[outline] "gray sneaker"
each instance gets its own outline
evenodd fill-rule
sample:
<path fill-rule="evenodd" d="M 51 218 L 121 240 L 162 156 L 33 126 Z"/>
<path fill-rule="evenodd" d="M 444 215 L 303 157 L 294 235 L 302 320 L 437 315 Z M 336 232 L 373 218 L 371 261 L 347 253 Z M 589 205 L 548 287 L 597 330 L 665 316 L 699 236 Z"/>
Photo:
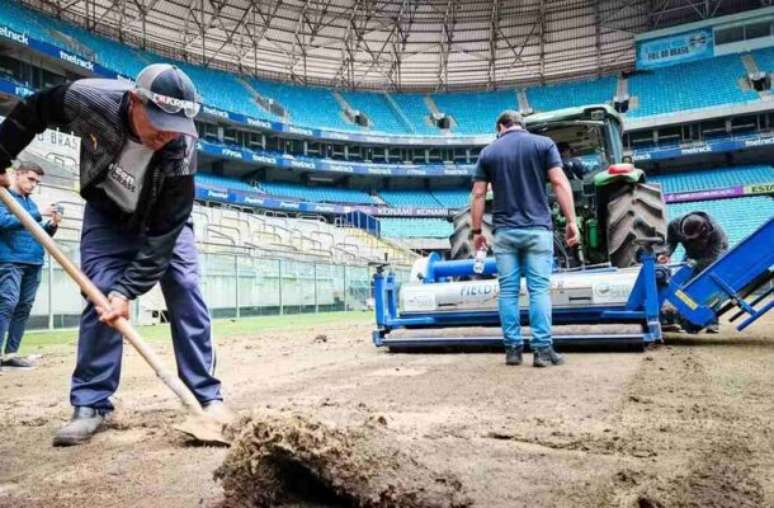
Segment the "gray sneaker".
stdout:
<path fill-rule="evenodd" d="M 204 412 L 211 418 L 222 425 L 229 425 L 233 423 L 237 416 L 222 400 L 212 400 L 205 404 L 203 407 Z"/>
<path fill-rule="evenodd" d="M 3 360 L 1 364 L 4 367 L 18 368 L 25 369 L 30 369 L 35 367 L 35 364 L 29 360 L 18 356 L 14 356 Z"/>
<path fill-rule="evenodd" d="M 53 446 L 71 446 L 80 444 L 88 441 L 95 433 L 99 431 L 101 426 L 112 414 L 112 410 L 104 409 L 98 409 L 82 406 L 80 407 L 75 407 L 72 419 L 66 424 L 58 430 L 53 440 Z"/>
<path fill-rule="evenodd" d="M 564 357 L 552 349 L 552 346 L 534 350 L 533 359 L 533 366 L 541 368 L 551 365 L 560 365 L 564 363 Z"/>

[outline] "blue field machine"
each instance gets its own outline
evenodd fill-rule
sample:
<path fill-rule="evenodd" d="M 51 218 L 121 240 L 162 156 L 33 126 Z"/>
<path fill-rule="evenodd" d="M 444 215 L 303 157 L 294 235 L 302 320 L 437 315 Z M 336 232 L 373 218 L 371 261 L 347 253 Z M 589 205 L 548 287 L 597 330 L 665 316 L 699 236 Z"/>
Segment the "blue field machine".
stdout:
<path fill-rule="evenodd" d="M 663 241 L 662 237 L 641 239 L 640 266 L 618 269 L 607 266 L 555 272 L 552 279 L 553 324 L 558 325 L 589 325 L 616 324 L 639 325 L 630 333 L 590 333 L 554 336 L 556 343 L 642 345 L 663 341 L 662 325 L 677 322 L 686 331 L 699 332 L 728 312 L 735 312 L 730 318 L 741 332 L 774 306 L 771 281 L 774 276 L 774 218 L 772 218 L 697 275 L 691 264 L 661 265 L 656 262 L 653 246 Z M 374 297 L 377 329 L 373 333 L 374 345 L 396 349 L 465 346 L 496 346 L 502 344 L 502 336 L 461 333 L 459 337 L 431 333 L 431 329 L 470 327 L 492 327 L 500 325 L 497 304 L 498 285 L 494 258 L 487 258 L 481 277 L 473 273 L 474 260 L 446 261 L 434 253 L 415 264 L 410 281 L 400 284 L 387 265 L 379 265 L 374 276 Z M 520 304 L 522 325 L 529 323 L 526 292 L 523 283 Z M 397 329 L 424 330 L 418 335 L 390 336 Z"/>

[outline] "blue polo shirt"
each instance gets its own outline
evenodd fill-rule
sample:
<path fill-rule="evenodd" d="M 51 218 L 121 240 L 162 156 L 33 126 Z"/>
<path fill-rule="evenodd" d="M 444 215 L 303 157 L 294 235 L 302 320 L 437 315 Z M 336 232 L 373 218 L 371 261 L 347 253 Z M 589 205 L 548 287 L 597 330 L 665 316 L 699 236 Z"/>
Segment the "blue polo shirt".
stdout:
<path fill-rule="evenodd" d="M 544 228 L 549 230 L 553 229 L 547 189 L 548 170 L 554 167 L 562 168 L 562 160 L 555 144 L 550 138 L 533 134 L 521 129 L 506 132 L 482 150 L 473 179 L 491 183 L 494 196 L 493 207 L 493 229 L 522 228 Z"/>

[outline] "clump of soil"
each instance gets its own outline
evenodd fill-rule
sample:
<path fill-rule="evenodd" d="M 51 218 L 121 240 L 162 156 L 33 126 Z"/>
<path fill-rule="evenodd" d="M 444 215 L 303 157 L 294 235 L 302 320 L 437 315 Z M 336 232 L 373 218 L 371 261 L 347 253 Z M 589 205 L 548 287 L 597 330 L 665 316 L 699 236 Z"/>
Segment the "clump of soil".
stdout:
<path fill-rule="evenodd" d="M 237 436 L 224 462 L 215 472 L 215 478 L 222 482 L 225 496 L 224 506 L 245 506 L 260 507 L 290 504 L 299 505 L 360 507 L 465 507 L 471 504 L 457 479 L 448 474 L 434 472 L 397 448 L 385 429 L 366 425 L 345 431 L 333 428 L 298 415 L 261 416 L 243 418 Z"/>

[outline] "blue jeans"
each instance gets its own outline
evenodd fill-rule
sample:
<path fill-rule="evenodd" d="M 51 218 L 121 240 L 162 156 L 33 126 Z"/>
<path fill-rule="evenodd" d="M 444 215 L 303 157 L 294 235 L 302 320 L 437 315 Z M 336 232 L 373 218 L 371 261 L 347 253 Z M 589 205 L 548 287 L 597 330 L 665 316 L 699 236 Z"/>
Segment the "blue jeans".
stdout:
<path fill-rule="evenodd" d="M 166 302 L 179 377 L 201 403 L 222 399 L 219 380 L 214 375 L 216 359 L 211 333 L 210 317 L 199 286 L 199 272 L 198 257 L 192 224 L 185 226 L 178 237 L 168 270 L 159 282 Z M 118 388 L 121 370 L 123 339 L 116 330 L 100 322 L 94 306 L 88 303 L 81 317 L 76 368 L 72 376 L 70 399 L 72 406 L 85 406 L 101 409 L 113 409 L 109 398 Z M 83 271 L 104 293 L 108 292 L 134 258 L 144 240 L 141 236 L 124 233 L 115 222 L 91 205 L 85 207 L 81 244 L 81 262 Z"/>
<path fill-rule="evenodd" d="M 41 266 L 21 263 L 0 263 L 0 348 L 7 333 L 7 341 L 5 345 L 5 354 L 13 354 L 18 351 L 41 279 Z"/>
<path fill-rule="evenodd" d="M 550 293 L 550 279 L 553 267 L 553 232 L 540 228 L 513 228 L 496 230 L 494 245 L 500 291 L 498 304 L 501 323 L 506 347 L 514 347 L 524 344 L 521 334 L 519 300 L 521 275 L 524 274 L 529 295 L 529 321 L 532 333 L 531 346 L 533 350 L 552 346 L 551 325 L 552 311 Z"/>

